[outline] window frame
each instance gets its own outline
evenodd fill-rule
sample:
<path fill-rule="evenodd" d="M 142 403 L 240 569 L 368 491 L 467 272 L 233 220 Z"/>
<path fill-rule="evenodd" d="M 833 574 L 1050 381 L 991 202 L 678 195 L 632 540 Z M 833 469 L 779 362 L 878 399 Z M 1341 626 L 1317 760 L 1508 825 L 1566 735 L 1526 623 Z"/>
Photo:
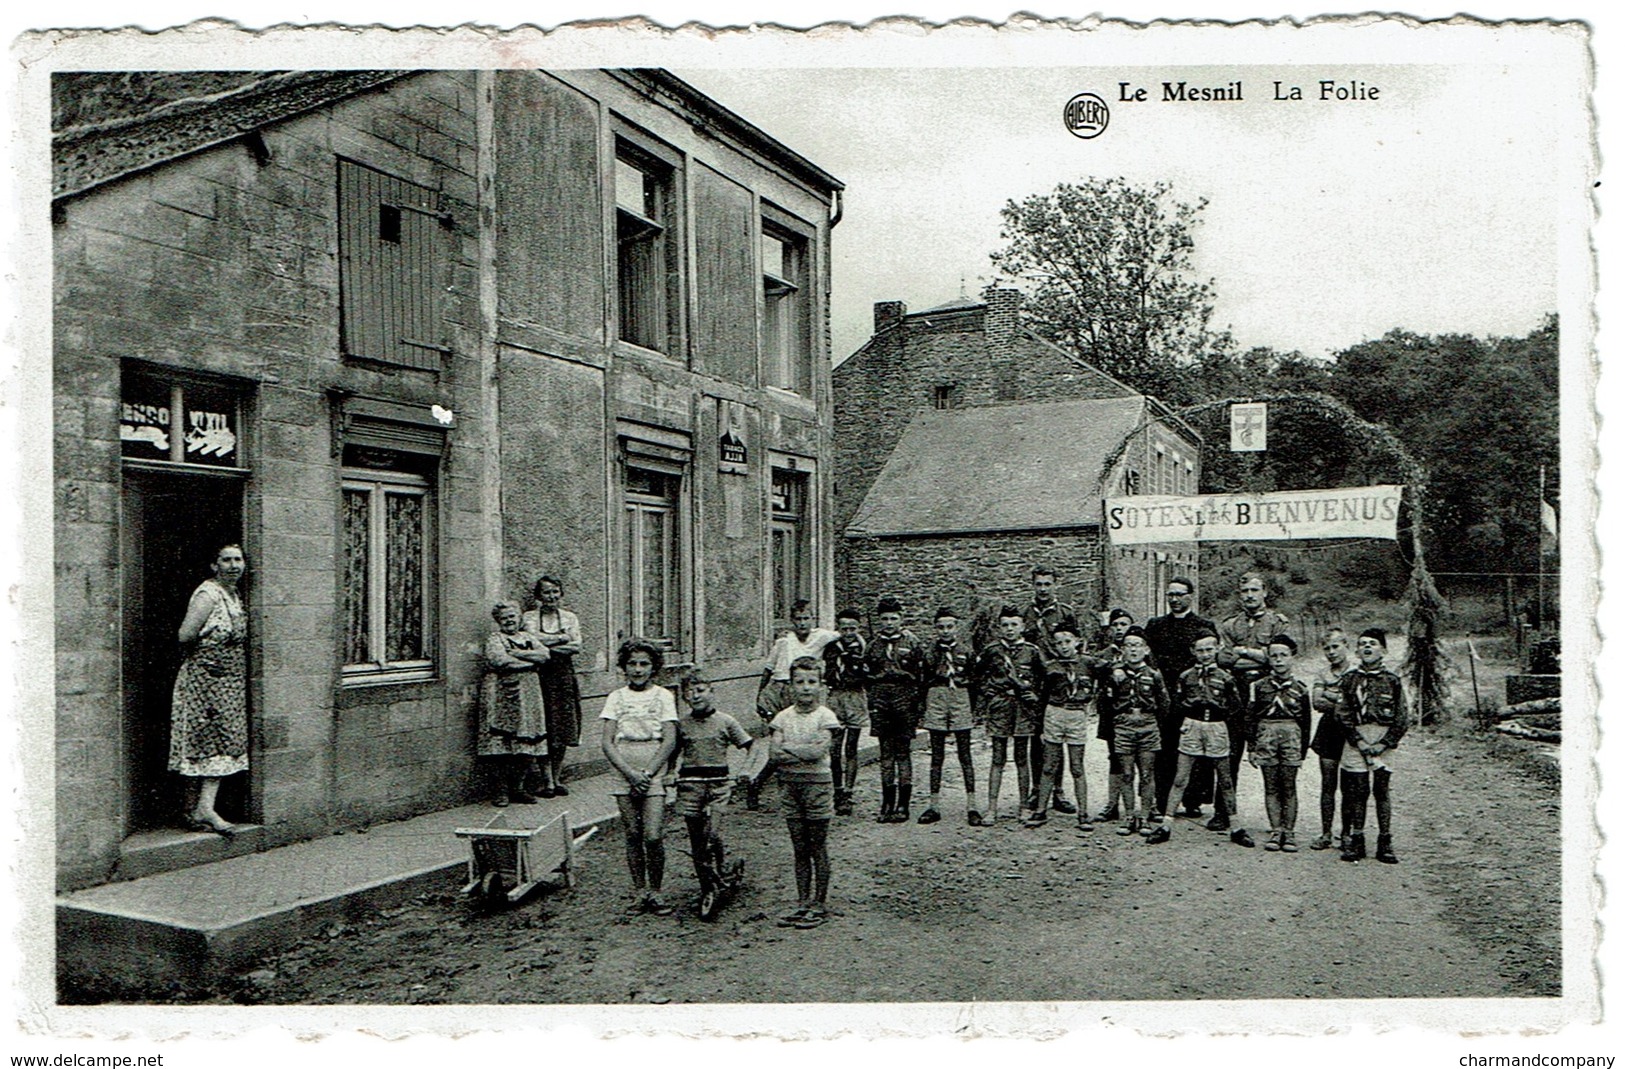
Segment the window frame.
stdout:
<path fill-rule="evenodd" d="M 813 472 L 799 464 L 770 463 L 769 480 L 769 608 L 775 632 L 791 626 L 790 609 L 802 597 L 816 604 L 817 564 L 812 543 L 813 496 L 814 490 Z M 781 510 L 778 506 L 775 486 L 781 475 L 789 477 L 790 484 L 798 487 L 799 502 L 791 501 L 792 507 Z M 776 536 L 785 533 L 793 553 L 792 569 L 787 569 L 788 588 L 781 587 L 778 554 L 780 543 Z"/>
<path fill-rule="evenodd" d="M 608 197 L 610 244 L 614 248 L 612 329 L 615 342 L 670 359 L 682 359 L 686 326 L 684 287 L 686 233 L 684 223 L 686 208 L 685 170 L 681 156 L 672 150 L 660 151 L 648 138 L 634 137 L 621 127 L 614 134 Z M 632 304 L 626 297 L 629 271 L 623 248 L 632 243 L 656 242 L 652 275 L 659 281 L 644 299 L 652 306 L 646 310 L 655 322 L 645 333 L 628 327 Z M 659 202 L 653 215 L 623 206 L 620 201 L 622 163 L 656 182 Z"/>
<path fill-rule="evenodd" d="M 761 374 L 764 385 L 803 397 L 813 395 L 815 352 L 813 333 L 812 235 L 806 225 L 793 222 L 790 216 L 763 203 L 758 238 L 762 301 Z M 769 239 L 779 243 L 781 250 L 780 274 L 769 271 L 763 247 Z"/>
<path fill-rule="evenodd" d="M 345 687 L 430 681 L 438 678 L 439 667 L 437 635 L 438 561 L 438 476 L 413 472 L 342 465 L 340 482 L 341 530 L 345 494 L 355 490 L 369 493 L 366 573 L 369 652 L 387 653 L 389 552 L 387 538 L 387 512 L 389 495 L 420 497 L 422 501 L 421 617 L 420 626 L 423 657 L 392 662 L 383 657 L 365 662 L 348 662 L 349 644 L 347 598 L 341 586 L 339 607 L 341 682 Z M 347 551 L 341 536 L 340 554 Z M 341 557 L 341 566 L 349 563 Z"/>
<path fill-rule="evenodd" d="M 668 663 L 678 662 L 692 649 L 694 640 L 694 564 L 692 524 L 693 456 L 691 440 L 686 433 L 636 425 L 620 427 L 615 490 L 617 505 L 614 535 L 616 541 L 612 571 L 616 588 L 614 604 L 618 641 L 639 635 L 657 643 L 668 655 Z M 644 612 L 644 544 L 641 534 L 642 516 L 663 511 L 672 517 L 667 542 L 669 569 L 665 582 L 670 611 L 669 635 L 647 635 L 640 630 Z M 631 472 L 636 469 L 671 481 L 672 495 L 666 498 L 633 490 Z"/>

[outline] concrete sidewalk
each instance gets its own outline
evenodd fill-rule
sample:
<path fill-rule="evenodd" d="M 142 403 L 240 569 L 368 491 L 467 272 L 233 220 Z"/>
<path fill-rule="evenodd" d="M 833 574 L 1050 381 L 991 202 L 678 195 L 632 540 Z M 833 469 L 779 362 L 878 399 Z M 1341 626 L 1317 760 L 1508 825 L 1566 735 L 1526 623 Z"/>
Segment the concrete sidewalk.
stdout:
<path fill-rule="evenodd" d="M 456 828 L 484 826 L 500 815 L 503 827 L 539 826 L 567 811 L 575 832 L 618 818 L 610 789 L 616 776 L 603 774 L 569 782 L 570 795 L 499 810 L 487 804 L 465 806 L 163 873 L 60 895 L 57 900 L 58 984 L 156 988 L 206 982 L 321 930 L 328 924 L 403 902 L 425 891 L 449 891 L 461 882 L 469 854 L 469 844 L 453 835 Z"/>
<path fill-rule="evenodd" d="M 453 835 L 456 828 L 484 826 L 500 816 L 502 827 L 537 827 L 566 812 L 575 833 L 619 819 L 611 789 L 619 777 L 611 771 L 568 781 L 569 796 L 498 809 L 486 804 L 469 805 L 206 863 L 58 895 L 56 912 L 59 997 L 75 991 L 158 991 L 172 985 L 191 987 L 208 984 L 340 921 L 353 920 L 428 892 L 449 892 L 461 885 L 469 855 L 468 842 Z M 865 738 L 858 760 L 867 764 L 879 756 L 874 740 Z"/>

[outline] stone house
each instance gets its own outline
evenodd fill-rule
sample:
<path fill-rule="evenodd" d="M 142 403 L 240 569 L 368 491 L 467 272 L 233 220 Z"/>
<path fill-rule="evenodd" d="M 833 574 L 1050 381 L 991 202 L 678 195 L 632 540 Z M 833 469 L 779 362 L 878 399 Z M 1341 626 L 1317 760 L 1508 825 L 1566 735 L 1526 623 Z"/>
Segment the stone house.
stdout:
<path fill-rule="evenodd" d="M 833 609 L 828 312 L 829 248 L 842 184 L 817 166 L 670 74 L 656 70 L 59 74 L 54 85 L 54 400 L 58 882 L 65 890 L 463 803 L 480 796 L 473 758 L 479 660 L 494 598 L 525 596 L 538 573 L 559 575 L 586 634 L 580 667 L 588 722 L 575 763 L 599 758 L 591 717 L 618 680 L 613 648 L 633 632 L 657 638 L 673 663 L 705 662 L 731 708 L 747 708 L 773 633 L 796 596 Z M 217 545 L 231 540 L 248 553 L 250 770 L 222 787 L 223 810 L 256 826 L 233 843 L 179 831 L 180 780 L 166 771 L 169 694 L 179 657 L 173 635 Z"/>
<path fill-rule="evenodd" d="M 1038 336 L 1021 324 L 1018 292 L 991 287 L 980 302 L 962 298 L 916 314 L 894 300 L 875 304 L 873 337 L 834 370 L 836 570 L 839 599 L 869 609 L 882 592 L 903 596 L 913 625 L 926 627 L 935 608 L 946 603 L 966 615 L 1000 600 L 1025 605 L 1030 598 L 1029 570 L 1040 562 L 1055 567 L 1063 597 L 1081 611 L 1125 606 L 1141 621 L 1164 610 L 1161 599 L 1167 577 L 1197 571 L 1194 544 L 1113 549 L 1102 536 L 1102 499 L 1124 493 L 1195 494 L 1200 475 L 1200 436 L 1163 406 Z M 1103 474 L 1104 463 L 1121 448 L 1121 457 Z"/>

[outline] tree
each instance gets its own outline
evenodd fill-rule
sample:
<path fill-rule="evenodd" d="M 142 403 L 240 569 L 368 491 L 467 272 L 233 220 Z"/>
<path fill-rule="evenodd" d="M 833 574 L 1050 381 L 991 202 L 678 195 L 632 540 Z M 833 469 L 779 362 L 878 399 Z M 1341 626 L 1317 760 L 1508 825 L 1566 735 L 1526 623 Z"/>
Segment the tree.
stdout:
<path fill-rule="evenodd" d="M 1008 202 L 1001 211 L 1003 248 L 991 255 L 997 271 L 1026 292 L 1025 306 L 1035 331 L 1137 389 L 1179 402 L 1177 370 L 1199 360 L 1218 340 L 1209 331 L 1213 297 L 1212 284 L 1191 278 L 1192 237 L 1207 200 L 1192 204 L 1176 200 L 1167 182 L 1139 188 L 1120 178 L 1090 178 L 1079 184 L 1062 183 L 1052 192 Z"/>

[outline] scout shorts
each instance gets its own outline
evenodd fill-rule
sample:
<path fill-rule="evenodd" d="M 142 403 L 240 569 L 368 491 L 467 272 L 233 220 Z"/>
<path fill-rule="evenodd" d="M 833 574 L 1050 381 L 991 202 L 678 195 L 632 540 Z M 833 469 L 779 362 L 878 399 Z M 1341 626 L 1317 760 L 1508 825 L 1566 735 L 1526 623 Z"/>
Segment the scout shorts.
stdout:
<path fill-rule="evenodd" d="M 1090 736 L 1088 709 L 1073 709 L 1051 706 L 1044 712 L 1042 740 L 1047 743 L 1081 746 L 1086 744 Z"/>
<path fill-rule="evenodd" d="M 844 729 L 859 730 L 869 727 L 870 715 L 867 692 L 864 688 L 848 689 L 841 688 L 829 690 L 829 706 L 836 715 Z"/>
<path fill-rule="evenodd" d="M 1302 732 L 1298 723 L 1286 720 L 1267 720 L 1260 724 L 1252 748 L 1253 758 L 1260 767 L 1280 765 L 1285 766 L 1299 766 L 1302 762 L 1303 745 Z"/>
<path fill-rule="evenodd" d="M 1132 757 L 1142 754 L 1154 753 L 1160 750 L 1162 745 L 1160 731 L 1154 720 L 1143 718 L 1143 720 L 1120 720 L 1115 724 L 1112 745 L 1112 752 L 1122 757 Z"/>
<path fill-rule="evenodd" d="M 1208 722 L 1187 718 L 1180 729 L 1179 752 L 1193 757 L 1226 758 L 1230 755 L 1230 741 L 1228 727 L 1224 721 Z"/>
<path fill-rule="evenodd" d="M 923 728 L 936 731 L 952 731 L 969 730 L 972 726 L 969 692 L 961 689 L 945 687 L 932 687 L 926 693 Z"/>
<path fill-rule="evenodd" d="M 1345 771 L 1360 773 L 1366 772 L 1373 768 L 1394 769 L 1393 758 L 1395 751 L 1391 749 L 1385 750 L 1378 756 L 1367 760 L 1355 746 L 1345 745 L 1339 767 Z M 1388 732 L 1386 726 L 1377 724 L 1361 724 L 1356 728 L 1361 738 L 1368 741 L 1380 738 Z"/>

